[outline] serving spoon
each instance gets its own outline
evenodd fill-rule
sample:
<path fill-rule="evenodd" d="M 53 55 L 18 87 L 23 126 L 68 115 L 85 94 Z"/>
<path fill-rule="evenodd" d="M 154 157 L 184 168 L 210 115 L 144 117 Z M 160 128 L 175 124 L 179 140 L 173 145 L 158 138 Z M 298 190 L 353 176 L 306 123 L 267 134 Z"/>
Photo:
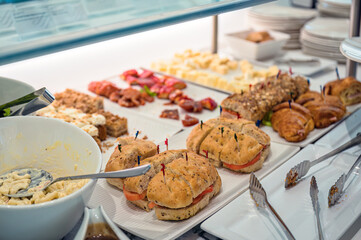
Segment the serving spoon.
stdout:
<path fill-rule="evenodd" d="M 6 180 L 8 174 L 15 172 L 18 172 L 18 175 L 21 176 L 26 174 L 30 174 L 30 184 L 26 189 L 22 189 L 13 194 L 3 194 L 9 197 L 14 197 L 18 198 L 25 197 L 29 197 L 33 195 L 36 191 L 40 191 L 44 190 L 52 184 L 59 181 L 66 180 L 87 179 L 110 178 L 121 178 L 132 177 L 142 175 L 146 173 L 152 166 L 148 164 L 128 169 L 118 171 L 97 173 L 95 174 L 90 174 L 71 176 L 60 177 L 55 179 L 53 177 L 50 173 L 44 170 L 35 168 L 28 168 L 14 169 L 0 175 L 0 179 Z M 33 188 L 37 188 L 33 191 L 30 192 L 28 191 Z"/>

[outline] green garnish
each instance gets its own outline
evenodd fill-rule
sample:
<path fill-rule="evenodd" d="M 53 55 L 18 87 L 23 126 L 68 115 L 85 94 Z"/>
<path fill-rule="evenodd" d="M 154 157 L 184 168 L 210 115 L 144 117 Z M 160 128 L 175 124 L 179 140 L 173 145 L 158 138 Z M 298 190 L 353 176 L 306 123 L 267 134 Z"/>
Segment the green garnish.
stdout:
<path fill-rule="evenodd" d="M 144 91 L 145 92 L 150 96 L 152 97 L 157 96 L 157 93 L 151 91 L 147 85 L 144 85 L 143 89 L 140 91 L 143 92 Z"/>
<path fill-rule="evenodd" d="M 3 109 L 3 115 L 2 113 L 3 117 L 10 116 L 11 112 L 11 109 L 10 108 L 7 108 Z"/>
<path fill-rule="evenodd" d="M 271 122 L 271 118 L 273 113 L 274 112 L 271 111 L 267 112 L 262 120 L 262 124 L 268 126 L 272 126 Z"/>

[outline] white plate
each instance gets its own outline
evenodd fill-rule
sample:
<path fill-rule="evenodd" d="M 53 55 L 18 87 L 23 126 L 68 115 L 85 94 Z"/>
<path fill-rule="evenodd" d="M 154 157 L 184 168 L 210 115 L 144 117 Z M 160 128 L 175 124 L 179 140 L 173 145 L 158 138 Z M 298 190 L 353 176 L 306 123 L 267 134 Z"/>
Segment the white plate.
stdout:
<path fill-rule="evenodd" d="M 289 71 L 289 66 L 291 66 L 294 73 L 306 76 L 311 76 L 317 73 L 327 69 L 335 68 L 336 66 L 336 62 L 332 60 L 318 58 L 320 62 L 319 64 L 298 64 L 290 63 L 292 64 L 284 63 L 274 63 L 283 71 Z M 283 57 L 282 55 L 282 59 L 294 58 L 295 59 L 305 59 L 305 55 L 300 52 L 302 51 L 287 51 Z M 274 61 L 273 60 L 268 63 L 273 65 Z M 291 46 L 293 45 L 291 44 L 286 44 L 286 47 Z M 300 47 L 300 44 L 295 45 Z M 311 57 L 306 57 L 309 58 Z"/>
<path fill-rule="evenodd" d="M 125 198 L 120 190 L 116 189 L 108 184 L 104 179 L 99 179 L 89 204 L 91 208 L 99 205 L 103 205 L 105 211 L 110 218 L 123 229 L 133 234 L 146 239 L 173 239 L 181 235 L 204 220 L 211 215 L 223 207 L 232 200 L 246 190 L 248 183 L 249 174 L 243 174 L 237 173 L 221 168 L 218 171 L 222 180 L 222 188 L 220 193 L 210 201 L 209 205 L 190 219 L 178 222 L 164 221 L 157 220 L 153 211 L 148 213 L 126 202 Z M 257 177 L 262 178 L 279 166 L 296 153 L 299 149 L 298 147 L 281 145 L 276 143 L 271 143 L 271 151 L 262 169 L 256 172 Z M 191 130 L 190 128 L 180 133 L 169 139 L 169 149 L 181 149 L 186 147 L 186 139 Z M 108 159 L 104 158 L 105 162 Z"/>
<path fill-rule="evenodd" d="M 264 4 L 260 6 L 255 7 L 250 9 L 250 14 L 257 16 L 264 19 L 300 19 L 305 20 L 310 19 L 316 16 L 317 12 L 313 10 L 304 9 L 300 8 L 296 8 L 284 6 L 279 6 L 273 3 L 269 4 Z"/>
<path fill-rule="evenodd" d="M 330 149 L 322 148 L 318 146 L 309 145 L 276 170 L 262 180 L 261 183 L 267 194 L 268 200 L 273 207 L 287 225 L 290 230 L 297 239 L 318 239 L 318 235 L 316 223 L 316 218 L 312 206 L 310 195 L 310 179 L 313 174 L 316 178 L 319 190 L 320 216 L 325 239 L 339 239 L 351 226 L 361 213 L 361 204 L 359 200 L 361 197 L 361 179 L 356 171 L 351 175 L 350 180 L 353 180 L 349 186 L 346 193 L 341 199 L 340 203 L 328 209 L 328 204 L 327 197 L 329 189 L 341 175 L 342 173 L 347 172 L 356 159 L 356 155 L 350 155 L 345 153 L 314 166 L 309 172 L 305 179 L 292 188 L 285 190 L 284 185 L 285 177 L 290 168 L 302 161 L 306 159 L 312 160 L 330 151 Z M 287 239 L 270 211 L 257 208 L 250 195 L 248 190 L 202 224 L 201 228 L 210 233 L 223 239 L 255 239 L 259 240 L 268 239 Z"/>
<path fill-rule="evenodd" d="M 315 18 L 305 24 L 304 29 L 306 32 L 314 36 L 318 37 L 322 37 L 328 39 L 342 40 L 346 38 L 348 35 L 348 31 L 349 21 L 348 19 L 336 18 Z"/>
<path fill-rule="evenodd" d="M 350 8 L 352 3 L 352 0 L 320 0 L 320 2 L 322 2 L 327 3 L 331 5 L 340 7 L 341 8 Z"/>
<path fill-rule="evenodd" d="M 311 43 L 319 44 L 320 45 L 336 47 L 336 48 L 340 46 L 341 40 L 326 39 L 318 37 L 316 37 L 307 33 L 307 32 L 302 30 L 301 32 L 301 36 L 300 37 L 301 41 L 306 40 Z"/>
<path fill-rule="evenodd" d="M 326 147 L 334 149 L 345 143 L 355 137 L 358 132 L 361 132 L 361 108 L 351 115 L 344 121 L 341 123 L 330 132 L 324 136 L 315 143 L 317 145 Z M 356 154 L 361 154 L 361 146 L 356 146 L 352 148 L 345 151 L 349 153 Z M 359 104 L 354 107 L 361 107 L 361 104 Z"/>
<path fill-rule="evenodd" d="M 350 38 L 346 39 L 341 43 L 340 48 L 341 53 L 346 57 L 350 59 L 359 63 L 361 63 L 361 37 L 353 37 L 355 38 Z"/>

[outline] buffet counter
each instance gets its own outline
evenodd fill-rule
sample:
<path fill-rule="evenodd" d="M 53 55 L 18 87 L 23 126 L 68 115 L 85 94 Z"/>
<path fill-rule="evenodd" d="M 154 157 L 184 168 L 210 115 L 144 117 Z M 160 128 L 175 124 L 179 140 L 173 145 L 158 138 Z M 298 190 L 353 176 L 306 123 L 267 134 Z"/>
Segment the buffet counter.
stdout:
<path fill-rule="evenodd" d="M 53 93 L 64 91 L 67 87 L 87 93 L 88 84 L 93 81 L 116 78 L 123 72 L 128 69 L 145 67 L 150 68 L 151 63 L 158 60 L 169 59 L 177 52 L 182 52 L 186 49 L 207 49 L 210 36 L 210 19 L 207 18 L 173 26 L 89 45 L 6 65 L 0 66 L 0 76 L 19 80 L 27 83 L 38 89 L 45 86 Z M 183 141 L 182 134 L 189 133 L 190 128 L 184 128 L 180 121 L 158 118 L 159 112 L 157 108 L 164 105 L 157 100 L 155 102 L 134 110 L 123 108 L 107 103 L 105 107 L 128 118 L 130 136 L 134 134 L 142 127 L 142 134 L 157 143 L 163 142 L 167 138 L 173 138 L 174 142 L 170 143 L 170 147 L 183 147 L 184 143 L 177 143 L 177 137 Z M 314 145 L 305 146 L 297 145 L 283 145 L 279 143 L 273 143 L 273 156 L 258 176 L 262 179 L 266 177 L 270 178 L 271 173 L 280 169 L 294 155 L 301 149 L 310 148 Z M 194 239 L 215 238 L 202 232 L 196 227 L 191 224 L 182 224 L 178 231 L 176 226 L 170 227 L 165 225 L 160 226 L 160 230 L 170 231 L 169 235 L 179 237 L 183 239 Z M 229 95 L 225 93 L 200 87 L 189 83 L 185 92 L 190 96 L 197 99 L 212 97 L 219 103 Z M 337 79 L 332 63 L 330 68 L 309 77 L 311 90 L 317 91 L 328 82 Z M 228 13 L 221 17 L 220 31 L 228 31 L 240 28 L 242 24 L 238 26 L 231 26 L 235 18 L 241 22 L 244 17 L 241 12 Z M 227 195 L 227 199 L 220 205 L 215 204 L 212 209 L 212 214 L 216 212 L 241 194 L 246 195 L 248 176 L 243 179 L 236 193 Z M 361 226 L 359 215 L 356 221 L 351 223 L 345 234 L 340 237 L 344 239 L 359 238 L 360 232 L 353 236 Z M 207 120 L 219 116 L 219 110 L 199 115 L 201 119 Z M 346 69 L 344 64 L 337 64 L 339 75 L 344 78 Z M 290 57 L 303 55 L 300 50 L 291 50 L 286 53 Z M 90 201 L 92 207 L 103 203 L 100 197 Z M 103 155 L 103 169 L 111 153 L 107 150 Z M 220 52 L 227 52 L 227 45 L 222 42 Z M 347 109 L 351 112 L 355 112 L 360 104 Z M 105 211 L 109 207 L 108 200 L 103 199 Z M 361 79 L 361 67 L 359 66 L 356 79 Z M 327 132 L 322 132 L 310 144 L 314 142 Z M 107 187 L 101 185 L 102 188 L 94 192 L 101 194 L 100 190 Z M 152 228 L 146 224 L 140 228 Z M 113 218 L 122 218 L 114 213 Z M 259 64 L 269 65 L 269 62 L 263 62 Z M 179 135 L 180 129 L 185 129 Z M 232 181 L 231 178 L 224 181 Z M 97 184 L 107 184 L 101 182 Z"/>

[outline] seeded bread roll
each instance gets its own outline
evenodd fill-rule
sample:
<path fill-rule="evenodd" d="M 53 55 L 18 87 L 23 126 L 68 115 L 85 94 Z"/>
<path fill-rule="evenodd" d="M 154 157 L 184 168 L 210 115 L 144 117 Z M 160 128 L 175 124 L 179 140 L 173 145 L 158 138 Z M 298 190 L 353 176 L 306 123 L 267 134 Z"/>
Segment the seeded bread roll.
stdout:
<path fill-rule="evenodd" d="M 153 142 L 145 140 L 139 139 L 134 140 L 134 137 L 127 137 L 125 138 L 118 138 L 118 144 L 122 144 L 121 145 L 121 152 L 120 152 L 117 144 L 109 160 L 106 165 L 105 172 L 116 171 L 134 167 L 138 161 L 138 155 L 143 159 L 147 158 L 156 154 L 157 148 Z M 118 178 L 110 178 L 106 180 L 111 184 L 122 190 L 123 188 L 123 183 L 124 179 Z"/>
<path fill-rule="evenodd" d="M 192 131 L 188 137 L 186 141 L 187 149 L 198 153 L 200 148 L 200 144 L 202 143 L 204 139 L 210 132 L 218 122 L 218 119 L 212 119 L 202 124 L 201 123 L 195 126 Z"/>
<path fill-rule="evenodd" d="M 221 181 L 217 171 L 212 164 L 210 164 L 208 160 L 193 153 L 188 153 L 188 160 L 181 158 L 175 160 L 169 164 L 166 165 L 164 177 L 163 172 L 159 172 L 150 182 L 147 191 L 148 199 L 156 204 L 155 209 L 157 218 L 163 220 L 181 220 L 186 219 L 196 214 L 201 209 L 205 207 L 209 203 L 209 199 L 218 193 L 221 187 Z"/>
<path fill-rule="evenodd" d="M 202 132 L 199 126 L 194 127 L 188 138 L 187 144 L 187 148 L 194 151 L 193 145 L 200 145 L 199 150 L 195 152 L 203 156 L 207 156 L 210 162 L 217 167 L 223 166 L 232 170 L 246 173 L 260 169 L 262 166 L 269 153 L 270 137 L 256 126 L 252 121 L 241 119 L 230 119 L 222 117 L 218 119 L 212 119 L 213 126 L 211 130 L 207 129 Z M 202 134 L 202 138 L 197 138 L 197 142 L 188 140 L 193 136 L 198 136 Z M 203 124 L 207 125 L 208 121 Z"/>
<path fill-rule="evenodd" d="M 308 90 L 308 84 L 306 79 L 300 76 L 293 77 L 284 73 L 278 77 L 274 76 L 268 78 L 264 81 L 258 83 L 251 87 L 249 91 L 242 93 L 237 93 L 233 94 L 222 101 L 221 106 L 223 107 L 222 116 L 233 118 L 244 118 L 255 122 L 258 120 L 262 120 L 265 114 L 271 110 L 274 106 L 288 100 L 297 98 L 301 94 L 302 94 Z"/>
<path fill-rule="evenodd" d="M 150 181 L 157 173 L 161 171 L 162 165 L 160 164 L 167 164 L 178 158 L 183 158 L 183 153 L 188 150 L 169 150 L 153 156 L 141 161 L 141 165 L 150 164 L 152 165 L 149 171 L 143 175 L 127 178 L 124 181 L 124 189 L 130 192 L 140 194 L 147 190 L 148 185 Z M 129 201 L 142 209 L 148 211 L 152 210 L 148 207 L 149 202 L 146 195 L 144 199 L 133 201 Z"/>

